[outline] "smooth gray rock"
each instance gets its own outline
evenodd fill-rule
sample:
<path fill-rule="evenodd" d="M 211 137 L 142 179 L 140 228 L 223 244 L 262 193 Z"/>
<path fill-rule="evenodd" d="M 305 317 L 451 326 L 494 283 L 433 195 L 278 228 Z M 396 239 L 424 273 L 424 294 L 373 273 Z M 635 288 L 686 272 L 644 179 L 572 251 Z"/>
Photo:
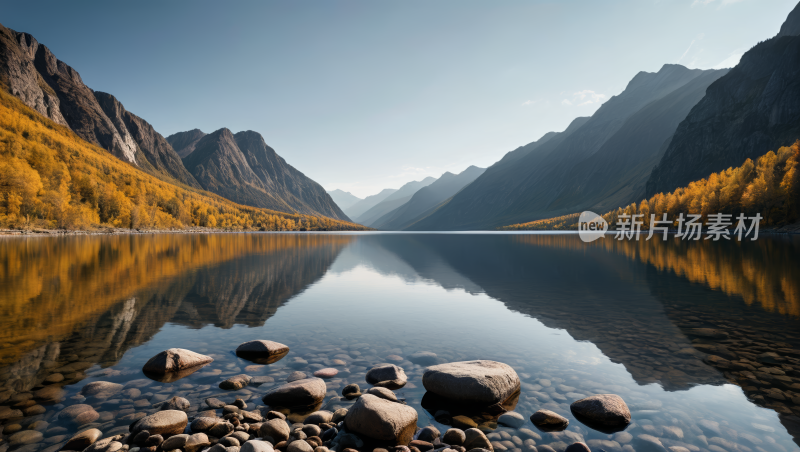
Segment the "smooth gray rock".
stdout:
<path fill-rule="evenodd" d="M 267 392 L 262 398 L 263 404 L 273 407 L 284 407 L 288 408 L 299 407 L 306 407 L 315 405 L 323 400 L 327 391 L 327 387 L 323 379 L 316 378 L 306 378 L 281 385 Z"/>
<path fill-rule="evenodd" d="M 605 433 L 614 433 L 625 429 L 630 422 L 631 416 L 629 409 L 622 398 L 617 395 L 611 394 L 602 394 L 589 397 L 573 402 L 570 407 L 571 411 L 576 418 L 581 422 L 592 428 Z"/>
<path fill-rule="evenodd" d="M 523 426 L 525 422 L 525 418 L 520 414 L 516 412 L 508 412 L 501 415 L 498 419 L 498 423 L 505 425 L 509 427 L 517 429 Z"/>
<path fill-rule="evenodd" d="M 402 368 L 393 364 L 383 363 L 372 367 L 366 374 L 365 379 L 369 384 L 391 388 L 398 388 L 404 386 L 407 382 L 407 376 Z"/>
<path fill-rule="evenodd" d="M 213 361 L 213 358 L 189 350 L 177 348 L 173 348 L 161 352 L 153 357 L 144 365 L 143 370 L 149 372 L 156 374 L 164 374 L 173 372 L 177 372 L 205 365 Z"/>
<path fill-rule="evenodd" d="M 539 410 L 531 416 L 530 420 L 536 427 L 545 432 L 556 432 L 565 430 L 569 424 L 569 420 L 566 418 L 550 410 Z"/>
<path fill-rule="evenodd" d="M 494 450 L 493 446 L 489 440 L 484 433 L 480 430 L 476 428 L 471 428 L 464 431 L 465 437 L 463 447 L 465 447 L 468 451 L 476 448 L 485 449 L 492 451 Z"/>
<path fill-rule="evenodd" d="M 249 440 L 242 445 L 239 452 L 274 452 L 273 446 L 269 442 L 258 440 Z"/>
<path fill-rule="evenodd" d="M 443 442 L 449 445 L 454 446 L 460 446 L 464 444 L 466 437 L 464 431 L 460 429 L 454 428 L 449 428 L 445 433 L 442 439 Z"/>
<path fill-rule="evenodd" d="M 373 387 L 368 390 L 367 393 L 380 397 L 384 399 L 389 400 L 394 402 L 398 402 L 397 397 L 394 392 L 384 387 Z"/>
<path fill-rule="evenodd" d="M 392 441 L 396 444 L 406 445 L 410 442 L 416 430 L 417 414 L 415 409 L 405 405 L 389 401 L 370 394 L 364 394 L 350 408 L 344 420 L 347 430 L 379 440 Z"/>
<path fill-rule="evenodd" d="M 447 398 L 458 401 L 471 402 L 490 405 L 504 401 L 520 390 L 520 381 L 518 375 L 510 366 L 499 362 L 484 360 L 477 360 L 442 364 L 429 367 L 422 376 L 423 384 L 426 390 Z"/>
<path fill-rule="evenodd" d="M 174 435 L 182 433 L 188 423 L 188 418 L 185 412 L 176 410 L 164 410 L 145 417 L 137 422 L 131 432 L 134 435 L 142 431 L 146 430 L 152 435 L 160 434 L 163 435 Z"/>
<path fill-rule="evenodd" d="M 271 419 L 261 424 L 259 431 L 259 435 L 262 437 L 271 437 L 277 442 L 285 441 L 288 440 L 291 430 L 286 421 L 281 419 Z"/>

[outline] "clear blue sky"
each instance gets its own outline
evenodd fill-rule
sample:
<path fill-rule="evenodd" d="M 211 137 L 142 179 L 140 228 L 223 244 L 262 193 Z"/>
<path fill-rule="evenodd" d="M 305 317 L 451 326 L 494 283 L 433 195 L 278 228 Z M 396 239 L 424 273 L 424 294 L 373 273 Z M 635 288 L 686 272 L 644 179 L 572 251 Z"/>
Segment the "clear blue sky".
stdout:
<path fill-rule="evenodd" d="M 732 67 L 744 51 L 775 34 L 797 0 L 738 0 L 444 1 L 330 1 L 145 2 L 3 2 L 0 24 L 30 33 L 78 71 L 89 87 L 114 94 L 132 112 L 145 118 L 163 135 L 194 128 L 209 132 L 222 128 L 258 131 L 287 161 L 328 189 L 341 188 L 362 197 L 421 177 L 462 170 L 470 165 L 489 166 L 507 152 L 552 130 L 563 130 L 574 117 L 591 115 L 603 101 L 620 92 L 638 71 L 656 72 L 664 63 L 680 63 L 692 68 Z"/>

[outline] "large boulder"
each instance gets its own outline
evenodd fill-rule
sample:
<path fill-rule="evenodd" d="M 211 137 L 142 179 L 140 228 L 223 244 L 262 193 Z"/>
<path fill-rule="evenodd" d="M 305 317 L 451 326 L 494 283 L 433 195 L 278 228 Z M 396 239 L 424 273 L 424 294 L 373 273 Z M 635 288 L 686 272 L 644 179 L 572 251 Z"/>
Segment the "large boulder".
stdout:
<path fill-rule="evenodd" d="M 319 378 L 308 378 L 294 381 L 279 386 L 267 392 L 262 398 L 263 404 L 273 407 L 300 408 L 313 406 L 319 403 L 324 399 L 327 389 L 325 382 Z"/>
<path fill-rule="evenodd" d="M 368 371 L 366 375 L 366 382 L 375 386 L 386 387 L 392 389 L 397 389 L 403 387 L 407 382 L 407 376 L 402 368 L 393 364 L 383 363 L 375 366 Z"/>
<path fill-rule="evenodd" d="M 484 360 L 469 361 L 448 363 L 428 367 L 423 376 L 423 384 L 426 390 L 452 400 L 490 405 L 503 402 L 519 392 L 520 380 L 516 372 L 508 365 L 494 361 Z"/>
<path fill-rule="evenodd" d="M 571 411 L 576 418 L 589 427 L 604 433 L 615 433 L 623 430 L 630 424 L 631 416 L 629 409 L 623 399 L 617 395 L 613 394 L 601 394 L 592 396 L 573 402 L 570 407 Z"/>
<path fill-rule="evenodd" d="M 151 435 L 155 435 L 159 434 L 164 436 L 171 435 L 182 434 L 188 422 L 188 418 L 185 412 L 176 410 L 164 410 L 145 417 L 132 426 L 131 432 L 134 436 L 138 433 L 146 430 Z"/>
<path fill-rule="evenodd" d="M 289 347 L 283 344 L 277 342 L 266 340 L 254 340 L 240 344 L 236 350 L 236 355 L 242 358 L 261 364 L 271 364 L 283 358 L 289 351 Z"/>
<path fill-rule="evenodd" d="M 348 411 L 344 421 L 347 430 L 381 441 L 390 441 L 400 445 L 406 445 L 411 441 L 416 430 L 417 412 L 413 407 L 389 401 L 370 394 L 363 394 Z"/>
<path fill-rule="evenodd" d="M 155 375 L 165 375 L 175 373 L 181 373 L 181 377 L 189 374 L 203 366 L 213 361 L 213 358 L 189 350 L 177 348 L 172 348 L 161 352 L 150 359 L 143 367 L 143 372 Z"/>

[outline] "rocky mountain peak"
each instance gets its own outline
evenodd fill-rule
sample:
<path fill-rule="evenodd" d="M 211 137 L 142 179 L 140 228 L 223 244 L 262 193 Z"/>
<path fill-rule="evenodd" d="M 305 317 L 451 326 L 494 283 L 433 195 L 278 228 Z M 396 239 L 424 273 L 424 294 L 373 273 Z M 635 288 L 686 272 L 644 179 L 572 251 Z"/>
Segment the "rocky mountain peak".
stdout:
<path fill-rule="evenodd" d="M 786 20 L 782 25 L 780 30 L 776 37 L 789 36 L 796 36 L 800 35 L 800 2 L 789 14 Z"/>

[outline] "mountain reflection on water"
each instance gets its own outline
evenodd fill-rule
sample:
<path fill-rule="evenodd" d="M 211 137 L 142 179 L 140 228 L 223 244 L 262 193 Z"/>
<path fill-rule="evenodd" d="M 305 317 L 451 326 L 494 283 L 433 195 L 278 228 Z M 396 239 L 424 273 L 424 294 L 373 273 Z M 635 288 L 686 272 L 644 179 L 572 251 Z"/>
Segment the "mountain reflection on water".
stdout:
<path fill-rule="evenodd" d="M 483 294 L 504 304 L 507 309 L 533 318 L 548 328 L 563 330 L 577 341 L 589 341 L 613 363 L 620 363 L 640 387 L 655 383 L 669 391 L 687 391 L 698 385 L 737 384 L 751 402 L 780 414 L 780 421 L 795 438 L 800 437 L 800 265 L 800 239 L 764 236 L 755 242 L 616 241 L 608 237 L 586 245 L 572 234 L 365 234 L 238 234 L 9 238 L 0 241 L 0 405 L 9 405 L 23 394 L 57 386 L 75 385 L 96 374 L 95 367 L 114 367 L 130 349 L 146 344 L 171 324 L 193 329 L 265 326 L 281 307 L 326 276 L 356 274 L 361 268 L 411 284 L 426 284 L 470 294 Z M 421 312 L 418 320 L 435 342 L 437 325 L 447 319 L 428 319 Z M 329 304 L 359 311 L 331 288 Z M 540 346 L 536 344 L 507 344 L 511 348 Z M 63 381 L 46 380 L 54 373 L 62 374 Z M 58 400 L 40 400 L 45 406 Z"/>

